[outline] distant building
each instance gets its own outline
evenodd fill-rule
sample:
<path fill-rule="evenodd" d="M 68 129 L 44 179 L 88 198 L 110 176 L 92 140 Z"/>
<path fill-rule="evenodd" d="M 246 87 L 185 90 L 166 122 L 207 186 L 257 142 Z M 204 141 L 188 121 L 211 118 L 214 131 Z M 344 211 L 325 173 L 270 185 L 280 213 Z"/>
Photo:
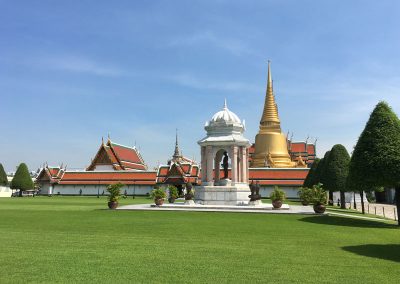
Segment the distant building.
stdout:
<path fill-rule="evenodd" d="M 193 185 L 198 185 L 200 182 L 200 167 L 195 161 L 190 159 L 183 156 L 179 148 L 178 139 L 178 135 L 176 134 L 175 150 L 171 160 L 167 161 L 167 165 L 159 165 L 158 169 L 156 181 L 157 184 L 173 185 L 178 188 L 179 193 L 182 193 L 182 190 L 185 186 L 185 184 L 190 183 Z"/>
<path fill-rule="evenodd" d="M 37 181 L 40 185 L 40 194 L 45 195 L 59 194 L 64 195 L 91 195 L 106 194 L 106 189 L 108 185 L 120 182 L 126 186 L 121 190 L 129 195 L 143 195 L 147 194 L 153 189 L 156 178 L 156 171 L 148 171 L 147 166 L 138 150 L 134 147 L 126 146 L 111 142 L 109 138 L 106 144 L 102 141 L 97 153 L 86 170 L 76 171 L 68 171 L 66 167 L 61 166 L 57 167 L 52 167 L 45 165 L 38 174 Z"/>

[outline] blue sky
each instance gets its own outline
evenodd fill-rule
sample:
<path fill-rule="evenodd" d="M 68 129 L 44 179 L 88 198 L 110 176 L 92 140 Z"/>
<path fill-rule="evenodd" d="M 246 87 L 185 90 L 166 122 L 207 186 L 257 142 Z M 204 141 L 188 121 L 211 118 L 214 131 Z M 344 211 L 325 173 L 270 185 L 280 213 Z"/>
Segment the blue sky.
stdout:
<path fill-rule="evenodd" d="M 101 143 L 101 137 L 110 133 L 112 140 L 122 144 L 133 145 L 135 141 L 147 163 L 152 167 L 165 162 L 174 152 L 175 127 L 179 129 L 180 143 L 184 155 L 199 158 L 198 140 L 204 136 L 204 123 L 221 108 L 226 97 L 229 108 L 246 121 L 246 135 L 252 142 L 257 132 L 263 105 L 266 84 L 267 60 L 271 60 L 274 85 L 283 131 L 293 132 L 294 140 L 304 140 L 307 136 L 318 137 L 317 148 L 320 156 L 338 142 L 343 144 L 351 151 L 373 108 L 379 100 L 386 100 L 396 113 L 400 114 L 400 1 L 128 1 L 0 1 L 0 161 L 7 170 L 13 170 L 23 160 L 33 171 L 44 162 L 54 165 L 62 162 L 72 168 L 86 167 Z"/>

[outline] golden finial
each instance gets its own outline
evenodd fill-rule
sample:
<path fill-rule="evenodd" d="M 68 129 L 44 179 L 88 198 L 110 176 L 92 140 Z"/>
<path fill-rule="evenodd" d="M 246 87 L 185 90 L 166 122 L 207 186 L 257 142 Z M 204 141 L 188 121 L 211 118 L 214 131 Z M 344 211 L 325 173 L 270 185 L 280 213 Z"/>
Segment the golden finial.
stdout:
<path fill-rule="evenodd" d="M 280 124 L 280 122 L 278 114 L 277 107 L 274 96 L 272 86 L 272 78 L 270 62 L 268 59 L 268 66 L 267 87 L 264 108 L 262 116 L 260 123 L 262 125 L 270 125 L 271 123 L 276 124 Z"/>

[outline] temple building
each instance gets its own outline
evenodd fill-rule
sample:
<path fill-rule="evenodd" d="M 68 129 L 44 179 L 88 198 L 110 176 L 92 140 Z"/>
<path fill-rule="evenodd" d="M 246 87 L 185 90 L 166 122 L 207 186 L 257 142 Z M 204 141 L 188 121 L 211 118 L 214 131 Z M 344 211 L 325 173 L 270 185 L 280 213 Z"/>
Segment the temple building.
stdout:
<path fill-rule="evenodd" d="M 220 124 L 226 127 L 227 139 L 232 138 L 235 142 L 245 129 L 245 124 L 232 112 L 228 108 L 225 101 L 223 109 L 212 118 L 205 127 L 208 134 L 207 139 L 201 142 L 202 167 L 194 161 L 183 156 L 179 148 L 177 133 L 176 135 L 175 150 L 170 160 L 165 165 L 159 165 L 157 170 L 153 171 L 149 170 L 144 160 L 136 147 L 125 146 L 112 142 L 109 137 L 106 143 L 102 140 L 95 156 L 85 170 L 75 171 L 67 170 L 64 166 L 55 167 L 43 166 L 36 180 L 41 185 L 41 194 L 90 195 L 103 194 L 109 184 L 120 182 L 126 185 L 122 190 L 129 195 L 144 195 L 149 193 L 155 185 L 174 185 L 181 190 L 188 181 L 194 185 L 204 185 L 211 181 L 218 181 L 220 177 L 226 174 L 231 181 L 247 183 L 255 182 L 261 186 L 260 194 L 265 198 L 276 184 L 286 191 L 288 197 L 297 198 L 297 189 L 301 187 L 316 156 L 316 142 L 309 143 L 308 138 L 303 141 L 295 141 L 282 133 L 280 121 L 272 83 L 271 66 L 268 62 L 267 84 L 264 105 L 259 126 L 259 131 L 255 138 L 255 143 L 237 146 L 239 150 L 231 151 L 225 150 L 227 156 L 238 155 L 240 163 L 230 163 L 226 173 L 220 169 L 220 160 L 225 154 L 221 151 L 208 156 L 213 157 L 213 161 L 207 161 L 206 155 L 207 147 L 213 147 L 219 143 L 214 138 L 218 134 Z M 238 170 L 249 166 L 248 172 Z M 206 165 L 205 163 L 213 163 L 212 167 Z M 201 168 L 208 170 L 201 173 Z M 248 163 L 244 163 L 244 156 Z M 232 174 L 232 166 L 235 167 Z"/>
<path fill-rule="evenodd" d="M 112 142 L 109 137 L 107 143 L 102 142 L 94 158 L 86 169 L 79 171 L 67 170 L 66 166 L 51 167 L 47 165 L 43 166 L 36 180 L 40 185 L 40 194 L 47 195 L 59 194 L 62 195 L 98 195 L 104 194 L 108 185 L 120 182 L 125 185 L 122 192 L 131 195 L 144 195 L 149 193 L 154 187 L 157 171 L 149 171 L 141 155 L 136 147 L 131 147 L 122 145 Z"/>
<path fill-rule="evenodd" d="M 185 184 L 190 183 L 193 185 L 198 185 L 200 181 L 200 167 L 195 161 L 190 159 L 183 156 L 180 150 L 178 142 L 178 135 L 176 132 L 176 137 L 175 148 L 174 153 L 171 159 L 167 163 L 167 165 L 160 165 L 158 169 L 156 180 L 156 184 L 175 185 L 178 189 L 179 193 L 182 193 L 182 188 L 183 190 Z"/>

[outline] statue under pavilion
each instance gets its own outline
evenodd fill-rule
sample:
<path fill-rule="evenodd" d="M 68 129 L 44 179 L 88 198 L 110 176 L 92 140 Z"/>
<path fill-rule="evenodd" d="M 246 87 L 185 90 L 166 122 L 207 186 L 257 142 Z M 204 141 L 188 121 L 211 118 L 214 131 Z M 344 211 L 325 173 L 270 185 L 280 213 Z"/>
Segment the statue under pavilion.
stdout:
<path fill-rule="evenodd" d="M 245 125 L 236 114 L 229 110 L 225 99 L 224 108 L 215 114 L 210 121 L 206 122 L 205 129 L 208 135 L 197 143 L 201 146 L 202 185 L 196 188 L 195 197 L 196 203 L 207 205 L 230 205 L 247 204 L 249 200 L 248 196 L 250 193 L 248 182 L 248 148 L 250 145 L 249 140 L 244 137 Z M 230 176 L 228 170 L 229 163 L 230 165 Z M 221 172 L 221 163 L 222 162 L 223 169 Z"/>

